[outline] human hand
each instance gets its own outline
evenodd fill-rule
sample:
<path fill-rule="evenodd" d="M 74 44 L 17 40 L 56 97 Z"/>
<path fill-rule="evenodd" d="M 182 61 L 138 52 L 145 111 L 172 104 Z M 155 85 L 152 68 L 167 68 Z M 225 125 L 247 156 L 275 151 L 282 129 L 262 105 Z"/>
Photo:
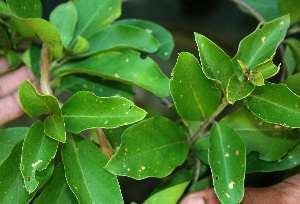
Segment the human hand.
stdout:
<path fill-rule="evenodd" d="M 244 204 L 296 204 L 300 203 L 300 174 L 291 177 L 287 179 L 276 185 L 268 187 L 260 188 L 245 188 L 245 194 L 243 199 L 241 203 Z M 221 204 L 215 193 L 212 188 L 208 189 L 189 194 L 181 200 L 179 204 Z"/>
<path fill-rule="evenodd" d="M 36 79 L 31 70 L 31 69 L 25 66 L 22 66 L 17 69 L 6 73 L 0 76 L 0 126 L 23 115 L 25 113 L 22 108 L 19 101 L 18 94 L 18 89 L 23 81 L 28 80 L 38 89 L 38 85 L 37 84 Z M 3 56 L 0 60 L 0 71 L 6 70 L 9 66 L 8 62 Z"/>

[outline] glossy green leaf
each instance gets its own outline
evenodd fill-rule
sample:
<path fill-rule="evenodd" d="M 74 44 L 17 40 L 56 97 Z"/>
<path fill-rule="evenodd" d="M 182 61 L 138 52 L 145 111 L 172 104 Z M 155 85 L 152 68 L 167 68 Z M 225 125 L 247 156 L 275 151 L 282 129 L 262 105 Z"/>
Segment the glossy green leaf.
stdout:
<path fill-rule="evenodd" d="M 9 67 L 4 71 L 2 73 L 9 71 L 10 71 L 16 68 L 21 64 L 21 60 L 18 54 L 12 50 L 9 50 L 5 55 L 6 58 L 9 64 Z"/>
<path fill-rule="evenodd" d="M 287 75 L 288 77 L 292 75 L 293 75 L 294 72 L 296 67 L 296 61 L 294 55 L 293 57 L 293 52 L 290 46 L 288 44 L 286 47 L 284 58 L 284 62 L 286 67 Z"/>
<path fill-rule="evenodd" d="M 264 84 L 264 79 L 261 73 L 257 71 L 251 71 L 249 75 L 249 78 L 252 83 L 257 86 L 263 86 Z"/>
<path fill-rule="evenodd" d="M 248 68 L 246 64 L 240 60 L 237 60 L 239 64 L 242 69 L 243 75 L 246 77 L 248 77 L 249 72 L 250 68 Z"/>
<path fill-rule="evenodd" d="M 144 200 L 143 204 L 162 204 L 160 203 L 169 204 L 173 204 L 177 203 L 182 195 L 189 184 L 190 182 L 188 181 L 183 183 L 182 183 L 166 189 L 155 194 L 151 196 L 145 201 Z"/>
<path fill-rule="evenodd" d="M 288 89 L 286 85 L 282 84 L 273 84 L 266 81 L 264 86 L 258 87 L 244 100 L 246 106 L 253 114 L 267 122 L 279 124 L 284 126 L 295 127 L 300 127 L 300 97 L 296 95 Z"/>
<path fill-rule="evenodd" d="M 238 203 L 242 201 L 244 194 L 244 182 L 246 166 L 246 151 L 244 142 L 242 138 L 233 129 L 226 125 L 221 123 L 214 123 L 212 127 L 210 136 L 209 141 L 209 155 L 208 160 L 212 171 L 214 187 L 216 194 L 222 203 Z"/>
<path fill-rule="evenodd" d="M 95 128 L 99 127 L 104 128 L 110 128 L 125 125 L 136 122 L 144 118 L 146 114 L 144 110 L 139 108 L 132 102 L 127 99 L 120 97 L 101 98 L 90 92 L 82 91 L 75 94 L 64 104 L 62 108 L 62 112 L 65 122 L 66 128 L 72 132 L 77 133 L 81 132 L 83 130 Z"/>
<path fill-rule="evenodd" d="M 10 38 L 6 30 L 1 26 L 0 27 L 0 55 L 5 55 L 5 52 L 6 54 L 9 50 L 11 46 Z"/>
<path fill-rule="evenodd" d="M 183 52 L 179 56 L 176 64 L 172 72 L 173 77 L 170 81 L 170 89 L 173 100 L 177 110 L 181 117 L 186 120 L 191 121 L 200 121 L 211 116 L 217 108 L 218 108 L 221 96 L 221 91 L 216 87 L 214 82 L 206 78 L 197 59 L 193 55 L 189 53 Z"/>
<path fill-rule="evenodd" d="M 32 71 L 37 79 L 41 78 L 40 77 L 40 69 L 39 62 L 40 58 L 41 48 L 39 45 L 32 43 L 31 47 L 24 52 L 21 58 L 24 64 L 32 69 Z"/>
<path fill-rule="evenodd" d="M 278 2 L 277 0 L 267 0 L 259 1 L 247 0 L 243 0 L 244 4 L 245 3 L 256 11 L 259 15 L 263 17 L 265 21 L 270 21 L 280 17 L 280 14 Z M 250 14 L 248 10 L 247 10 L 242 7 L 240 7 L 243 12 Z"/>
<path fill-rule="evenodd" d="M 122 136 L 122 140 L 121 145 L 118 151 L 111 159 L 105 168 L 110 172 L 114 174 L 131 177 L 138 180 L 149 177 L 163 177 L 168 175 L 173 171 L 175 167 L 181 165 L 186 158 L 189 150 L 189 147 L 186 133 L 178 126 L 170 120 L 160 116 L 156 116 L 156 117 L 143 121 L 126 129 Z"/>
<path fill-rule="evenodd" d="M 197 44 L 200 57 L 201 61 L 202 68 L 205 75 L 208 79 L 211 79 L 216 81 L 224 93 L 225 93 L 226 88 L 229 81 L 229 80 L 233 74 L 234 69 L 233 66 L 231 59 L 224 51 L 211 41 L 207 38 L 197 33 L 194 33 Z"/>
<path fill-rule="evenodd" d="M 32 28 L 25 22 L 21 19 L 16 17 L 13 17 L 10 22 L 12 29 L 15 30 L 16 33 L 25 38 L 35 38 L 36 36 L 36 35 Z"/>
<path fill-rule="evenodd" d="M 48 137 L 44 134 L 44 124 L 40 121 L 36 121 L 31 127 L 26 136 L 23 143 L 22 152 L 21 165 L 20 167 L 25 184 L 25 187 L 30 194 L 37 188 L 39 183 L 35 177 L 37 170 L 42 170 L 46 168 L 51 160 L 55 157 L 58 145 L 58 142 Z"/>
<path fill-rule="evenodd" d="M 241 69 L 238 60 L 243 61 L 246 65 L 248 67 L 252 68 L 259 64 L 263 63 L 266 59 L 270 59 L 274 53 L 280 43 L 284 38 L 289 27 L 290 23 L 289 22 L 289 16 L 284 16 L 277 19 L 267 23 L 260 23 L 254 32 L 247 36 L 240 42 L 237 54 L 233 57 L 232 62 L 234 66 L 235 72 L 241 81 L 243 77 Z"/>
<path fill-rule="evenodd" d="M 61 38 L 63 46 L 67 48 L 73 38 L 77 21 L 78 17 L 77 9 L 76 8 L 72 0 L 67 2 L 68 3 L 64 3 L 57 6 L 51 13 L 49 17 L 50 21 L 56 28 Z"/>
<path fill-rule="evenodd" d="M 293 53 L 293 56 L 296 62 L 296 65 L 299 72 L 300 66 L 300 41 L 298 39 L 294 38 L 289 38 L 283 41 L 288 45 L 288 47 L 289 45 Z"/>
<path fill-rule="evenodd" d="M 73 192 L 76 196 L 80 203 L 112 203 L 116 204 L 123 203 L 120 187 L 118 183 L 117 177 L 113 175 L 108 172 L 103 168 L 108 160 L 104 154 L 100 149 L 90 142 L 82 137 L 78 135 L 73 134 L 67 137 L 67 142 L 63 145 L 62 152 L 62 158 L 64 165 L 66 177 L 69 186 Z"/>
<path fill-rule="evenodd" d="M 90 48 L 90 45 L 88 41 L 84 38 L 80 36 L 77 36 L 77 41 L 72 51 L 69 51 L 71 52 L 67 54 L 75 55 L 87 52 Z"/>
<path fill-rule="evenodd" d="M 48 116 L 44 122 L 45 124 L 44 130 L 45 134 L 54 139 L 64 143 L 66 140 L 66 136 L 64 120 L 62 116 L 62 115 L 53 114 L 53 115 Z"/>
<path fill-rule="evenodd" d="M 0 17 L 13 17 L 13 15 L 9 9 L 6 3 L 6 2 L 1 0 L 0 3 Z"/>
<path fill-rule="evenodd" d="M 300 164 L 300 148 L 298 144 L 297 146 L 293 147 L 285 156 L 281 158 L 276 161 L 269 162 L 261 160 L 260 160 L 258 155 L 254 152 L 247 156 L 247 166 L 246 171 L 247 173 L 258 172 L 264 172 L 281 171 L 289 169 L 294 167 Z"/>
<path fill-rule="evenodd" d="M 300 135 L 295 131 L 288 130 L 288 129 L 281 126 L 268 123 L 264 122 L 256 117 L 250 112 L 243 108 L 239 110 L 234 113 L 228 115 L 221 120 L 221 122 L 229 126 L 237 132 L 243 139 L 245 143 L 246 147 L 246 151 L 247 155 L 252 151 L 259 152 L 261 160 L 269 161 L 273 161 L 277 160 L 286 154 L 286 153 L 291 147 L 295 145 L 300 138 Z"/>
<path fill-rule="evenodd" d="M 74 73 L 84 73 L 104 78 L 105 79 L 119 81 L 132 86 L 138 86 L 152 92 L 159 97 L 165 97 L 170 95 L 169 84 L 169 80 L 162 72 L 158 66 L 153 60 L 149 58 L 143 59 L 140 58 L 140 53 L 130 50 L 122 52 L 115 51 L 107 52 L 76 62 L 70 63 L 63 65 L 55 70 L 54 75 L 64 75 Z"/>
<path fill-rule="evenodd" d="M 73 93 L 77 93 L 79 91 L 89 91 L 94 93 L 95 95 L 103 97 L 119 96 L 122 97 L 129 98 L 135 95 L 133 91 L 132 87 L 116 81 L 106 80 L 99 77 L 89 75 L 85 74 L 70 74 L 72 75 L 67 75 L 62 78 L 60 84 L 56 89 L 56 94 L 60 94 L 64 91 L 69 91 Z"/>
<path fill-rule="evenodd" d="M 153 53 L 157 51 L 161 44 L 150 34 L 146 31 L 140 28 L 132 26 L 119 24 L 114 24 L 105 28 L 94 34 L 86 38 L 90 45 L 89 51 L 82 56 L 85 56 L 95 54 L 105 51 L 110 51 L 114 50 L 121 51 L 128 50 L 126 49 L 136 50 L 140 52 L 144 52 Z"/>
<path fill-rule="evenodd" d="M 4 160 L 0 167 L 0 203 L 6 204 L 7 203 L 28 203 L 34 196 L 39 188 L 41 188 L 45 183 L 51 176 L 54 168 L 54 162 L 52 161 L 45 170 L 41 171 L 36 171 L 36 178 L 39 184 L 35 191 L 29 194 L 24 185 L 24 181 L 20 169 L 21 154 L 23 141 L 21 141 L 16 144 L 12 150 L 11 154 Z"/>
<path fill-rule="evenodd" d="M 263 79 L 267 79 L 275 75 L 279 72 L 280 66 L 280 65 L 278 66 L 274 65 L 272 60 L 275 54 L 275 52 L 271 57 L 270 59 L 266 60 L 262 63 L 257 65 L 251 70 L 252 72 L 256 71 L 260 73 L 262 75 Z"/>
<path fill-rule="evenodd" d="M 187 193 L 191 193 L 203 190 L 208 189 L 213 187 L 213 184 L 211 175 L 208 176 L 202 179 L 190 187 Z"/>
<path fill-rule="evenodd" d="M 23 139 L 24 139 L 29 129 L 30 128 L 22 127 L 18 127 L 14 128 L 8 128 L 0 130 L 0 144 L 1 148 L 0 155 L 0 166 L 4 159 L 10 155 L 11 151 L 16 144 Z"/>
<path fill-rule="evenodd" d="M 230 79 L 226 90 L 227 96 L 226 96 L 228 101 L 230 104 L 234 104 L 236 102 L 234 101 L 240 100 L 246 97 L 251 94 L 251 93 L 255 88 L 255 86 L 252 82 L 251 84 L 248 80 L 245 84 L 244 82 L 242 83 L 238 78 L 236 74 L 234 74 Z"/>
<path fill-rule="evenodd" d="M 117 24 L 122 24 L 129 25 L 141 28 L 145 30 L 152 35 L 159 41 L 160 45 L 160 46 L 159 50 L 155 53 L 154 54 L 165 60 L 169 59 L 173 50 L 174 46 L 173 38 L 171 33 L 163 27 L 157 24 L 152 22 L 139 19 L 123 19 L 125 20 L 120 20 L 114 23 Z"/>
<path fill-rule="evenodd" d="M 201 159 L 201 161 L 207 164 L 208 164 L 208 157 L 209 141 L 209 135 L 207 135 L 202 137 L 197 140 L 193 147 L 194 153 L 197 157 Z"/>
<path fill-rule="evenodd" d="M 34 200 L 33 204 L 44 204 L 46 200 L 47 202 L 48 203 L 64 204 L 69 203 L 78 203 L 77 199 L 73 193 L 70 189 L 66 181 L 63 163 L 59 163 L 55 168 L 52 176 L 47 183 L 45 188 L 39 196 Z"/>
<path fill-rule="evenodd" d="M 119 149 L 121 142 L 121 136 L 123 133 L 129 126 L 119 126 L 121 127 L 110 129 L 104 129 L 104 131 L 108 140 L 115 152 Z"/>
<path fill-rule="evenodd" d="M 111 23 L 121 15 L 121 0 L 90 0 L 88 4 L 85 0 L 74 0 L 74 4 L 78 11 L 78 20 L 75 31 L 74 35 L 75 37 L 80 36 L 86 38 L 98 31 L 107 25 Z M 72 40 L 71 46 L 75 45 L 75 40 Z"/>
<path fill-rule="evenodd" d="M 291 23 L 292 24 L 300 20 L 300 5 L 298 0 L 287 0 L 289 1 L 283 0 L 278 0 L 279 7 L 280 11 L 280 14 L 283 15 L 289 14 L 290 15 Z"/>
<path fill-rule="evenodd" d="M 42 18 L 42 5 L 40 0 L 26 0 L 20 1 L 12 0 L 8 0 L 6 1 L 9 8 L 12 12 L 12 13 L 20 18 Z"/>
<path fill-rule="evenodd" d="M 300 73 L 297 73 L 289 77 L 284 81 L 282 82 L 287 85 L 290 90 L 299 96 L 300 96 Z"/>

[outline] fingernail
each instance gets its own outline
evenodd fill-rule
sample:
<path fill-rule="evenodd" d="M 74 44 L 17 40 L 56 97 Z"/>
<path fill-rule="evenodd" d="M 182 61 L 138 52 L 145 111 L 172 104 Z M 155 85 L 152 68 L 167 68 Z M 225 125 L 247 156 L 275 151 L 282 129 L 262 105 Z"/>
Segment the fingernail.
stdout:
<path fill-rule="evenodd" d="M 185 203 L 186 204 L 205 204 L 204 200 L 202 198 L 192 197 L 188 199 Z"/>

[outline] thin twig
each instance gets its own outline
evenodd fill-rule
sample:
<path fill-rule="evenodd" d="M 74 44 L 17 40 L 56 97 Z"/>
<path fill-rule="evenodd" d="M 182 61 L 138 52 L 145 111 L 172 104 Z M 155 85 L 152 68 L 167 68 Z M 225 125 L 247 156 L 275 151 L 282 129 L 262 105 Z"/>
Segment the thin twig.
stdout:
<path fill-rule="evenodd" d="M 285 80 L 287 69 L 286 64 L 284 59 L 285 53 L 285 49 L 282 43 L 280 43 L 279 46 L 279 50 L 281 55 L 282 63 L 282 71 L 280 81 L 280 83 Z"/>
<path fill-rule="evenodd" d="M 253 8 L 243 1 L 241 0 L 230 0 L 233 2 L 243 7 L 244 8 L 252 15 L 260 22 L 265 22 L 265 19 Z"/>
<path fill-rule="evenodd" d="M 200 159 L 196 157 L 196 163 L 194 176 L 193 180 L 192 185 L 196 184 L 198 180 L 200 175 L 201 163 Z"/>
<path fill-rule="evenodd" d="M 41 78 L 40 76 L 41 87 L 41 91 L 43 95 L 54 95 L 51 88 L 50 78 L 49 67 L 49 61 L 50 53 L 45 43 L 43 43 L 41 52 L 40 63 L 40 70 Z"/>
<path fill-rule="evenodd" d="M 104 153 L 109 160 L 113 155 L 113 153 L 110 148 L 108 143 L 107 138 L 104 132 L 101 128 L 97 128 L 96 131 L 98 137 L 99 143 L 99 147 Z"/>

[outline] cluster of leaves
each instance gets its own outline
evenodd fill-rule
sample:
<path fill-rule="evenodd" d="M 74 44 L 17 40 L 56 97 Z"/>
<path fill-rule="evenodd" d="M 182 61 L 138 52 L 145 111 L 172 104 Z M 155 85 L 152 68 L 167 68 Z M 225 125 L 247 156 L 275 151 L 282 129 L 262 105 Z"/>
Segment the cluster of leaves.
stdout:
<path fill-rule="evenodd" d="M 173 48 L 172 36 L 163 28 L 153 23 L 140 20 L 123 20 L 114 22 L 121 14 L 121 0 L 94 0 L 88 5 L 82 0 L 76 0 L 60 5 L 51 13 L 50 22 L 41 19 L 41 5 L 39 0 L 23 1 L 7 0 L 9 10 L 1 0 L 0 6 L 5 8 L 2 14 L 10 20 L 1 22 L 1 35 L 7 38 L 1 38 L 1 51 L 11 63 L 10 71 L 20 64 L 9 56 L 18 56 L 14 51 L 21 41 L 31 39 L 32 46 L 22 55 L 22 62 L 31 67 L 39 80 L 39 55 L 41 48 L 36 39 L 36 35 L 46 44 L 51 54 L 50 67 L 52 86 L 56 88 L 56 95 L 66 90 L 76 93 L 61 106 L 55 96 L 39 94 L 28 80 L 19 87 L 19 96 L 22 107 L 29 116 L 33 117 L 48 114 L 44 122 L 38 120 L 29 128 L 18 128 L 4 129 L 0 131 L 0 141 L 3 147 L 0 156 L 0 203 L 28 203 L 47 181 L 45 188 L 33 203 L 47 202 L 82 203 L 123 203 L 121 192 L 116 176 L 127 176 L 138 180 L 150 177 L 164 177 L 169 175 L 177 168 L 167 181 L 160 185 L 144 203 L 176 203 L 184 193 L 188 193 L 213 186 L 218 197 L 222 203 L 238 203 L 243 199 L 245 173 L 285 170 L 294 167 L 300 163 L 298 141 L 300 137 L 298 130 L 300 123 L 299 71 L 296 67 L 300 66 L 298 40 L 292 38 L 284 39 L 288 31 L 295 31 L 298 25 L 299 17 L 296 11 L 291 13 L 292 26 L 290 30 L 290 17 L 286 11 L 294 11 L 295 4 L 287 5 L 277 1 L 279 15 L 259 24 L 256 30 L 241 41 L 236 55 L 232 58 L 205 36 L 195 33 L 195 39 L 198 46 L 201 64 L 196 57 L 189 53 L 184 52 L 179 55 L 170 80 L 162 73 L 156 63 L 146 56 L 153 54 L 167 60 Z M 127 99 L 133 95 L 132 86 L 137 86 L 145 89 L 160 97 L 172 96 L 175 104 L 169 108 L 181 119 L 177 123 L 160 116 L 141 121 L 147 113 Z M 103 128 L 114 154 L 110 159 L 94 144 L 78 134 L 85 129 Z M 286 68 L 287 78 L 282 84 L 271 83 L 266 80 L 278 73 L 280 67 L 273 64 L 274 53 L 282 41 L 287 43 L 283 64 Z M 241 108 L 233 113 L 225 116 L 218 122 L 214 120 L 229 103 Z M 61 153 L 62 162 L 54 166 L 54 158 L 57 154 L 59 142 L 63 143 Z M 252 5 L 249 0 L 248 4 L 255 9 L 260 5 Z M 266 8 L 261 14 L 270 15 Z"/>

